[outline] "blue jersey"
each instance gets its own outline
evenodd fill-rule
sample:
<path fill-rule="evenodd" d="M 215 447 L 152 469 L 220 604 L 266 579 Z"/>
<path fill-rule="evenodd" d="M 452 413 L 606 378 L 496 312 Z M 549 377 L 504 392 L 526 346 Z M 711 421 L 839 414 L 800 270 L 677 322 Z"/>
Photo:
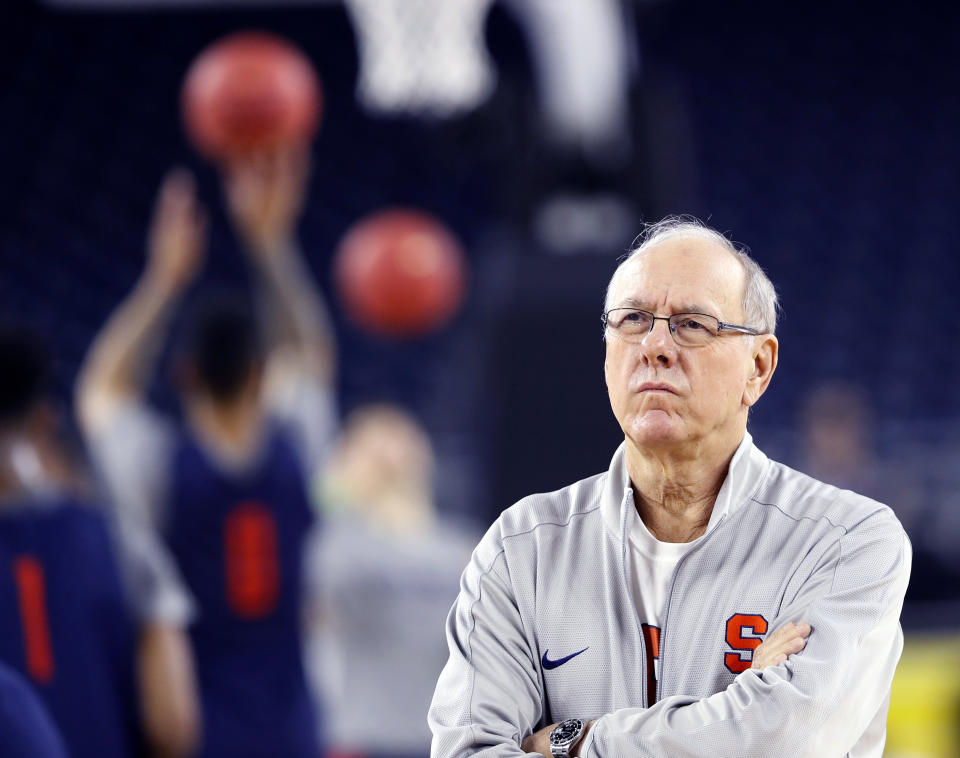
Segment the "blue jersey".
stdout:
<path fill-rule="evenodd" d="M 68 758 L 62 739 L 53 722 L 34 691 L 16 672 L 0 663 L 0 741 L 4 755 L 34 758 Z"/>
<path fill-rule="evenodd" d="M 204 758 L 316 758 L 319 754 L 312 703 L 307 687 L 301 651 L 302 563 L 304 540 L 312 521 L 299 460 L 282 434 L 272 433 L 257 463 L 242 473 L 228 473 L 213 463 L 194 441 L 184 438 L 178 446 L 172 464 L 167 539 L 182 576 L 197 603 L 198 613 L 191 629 L 204 717 Z"/>
<path fill-rule="evenodd" d="M 9 504 L 0 511 L 0 660 L 22 673 L 33 685 L 55 721 L 72 758 L 125 758 L 134 754 L 138 732 L 134 677 L 134 638 L 104 517 L 90 508 L 64 501 Z"/>

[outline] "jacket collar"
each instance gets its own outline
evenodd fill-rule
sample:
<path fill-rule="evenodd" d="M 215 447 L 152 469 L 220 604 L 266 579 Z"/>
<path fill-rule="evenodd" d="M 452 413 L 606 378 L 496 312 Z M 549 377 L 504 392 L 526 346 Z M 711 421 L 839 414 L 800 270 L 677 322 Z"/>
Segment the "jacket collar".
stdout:
<path fill-rule="evenodd" d="M 744 437 L 731 460 L 727 475 L 718 494 L 707 530 L 711 531 L 723 517 L 736 511 L 745 504 L 758 488 L 766 474 L 769 463 L 767 456 L 755 446 L 749 432 L 745 432 Z M 626 530 L 636 512 L 633 497 L 633 489 L 625 463 L 625 442 L 618 447 L 611 461 L 601 496 L 601 511 L 606 529 L 622 540 L 626 538 Z"/>

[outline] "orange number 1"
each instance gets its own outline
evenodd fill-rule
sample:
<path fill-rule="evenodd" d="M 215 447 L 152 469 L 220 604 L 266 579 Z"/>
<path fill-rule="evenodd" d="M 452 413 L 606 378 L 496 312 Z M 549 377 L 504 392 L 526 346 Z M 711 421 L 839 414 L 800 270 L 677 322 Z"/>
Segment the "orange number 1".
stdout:
<path fill-rule="evenodd" d="M 24 555 L 16 558 L 13 563 L 13 573 L 18 588 L 19 604 L 26 655 L 26 670 L 37 683 L 46 684 L 52 680 L 55 668 L 46 605 L 44 570 L 39 561 L 31 556 Z"/>
<path fill-rule="evenodd" d="M 642 630 L 645 642 L 647 670 L 647 707 L 654 705 L 656 701 L 658 672 L 656 666 L 660 656 L 660 637 L 661 631 L 659 627 L 642 624 Z"/>

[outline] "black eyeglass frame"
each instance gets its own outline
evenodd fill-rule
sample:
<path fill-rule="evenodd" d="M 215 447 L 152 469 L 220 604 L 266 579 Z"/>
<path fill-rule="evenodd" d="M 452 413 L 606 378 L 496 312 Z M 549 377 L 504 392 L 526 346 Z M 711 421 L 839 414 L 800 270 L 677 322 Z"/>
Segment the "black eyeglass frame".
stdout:
<path fill-rule="evenodd" d="M 725 322 L 710 314 L 695 312 L 685 312 L 672 314 L 668 316 L 658 316 L 645 309 L 621 306 L 607 311 L 602 314 L 601 319 L 605 331 L 609 324 L 609 315 L 615 311 L 628 311 L 646 314 L 651 318 L 650 328 L 647 333 L 651 333 L 657 320 L 667 321 L 668 329 L 672 337 L 676 340 L 676 326 L 671 320 L 683 316 L 701 316 L 709 318 L 717 322 L 718 326 L 718 335 L 724 331 L 753 336 L 758 336 L 766 333 L 751 327 Z M 694 345 L 681 345 L 687 348 Z M 610 327 L 616 330 L 620 327 Z"/>

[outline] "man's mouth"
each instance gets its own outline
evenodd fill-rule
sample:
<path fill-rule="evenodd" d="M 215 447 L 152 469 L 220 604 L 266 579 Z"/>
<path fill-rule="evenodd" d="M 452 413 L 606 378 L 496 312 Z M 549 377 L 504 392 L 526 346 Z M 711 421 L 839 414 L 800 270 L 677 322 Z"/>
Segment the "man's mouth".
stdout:
<path fill-rule="evenodd" d="M 677 395 L 679 394 L 675 388 L 670 385 L 665 383 L 645 382 L 638 387 L 638 392 L 665 392 Z"/>

